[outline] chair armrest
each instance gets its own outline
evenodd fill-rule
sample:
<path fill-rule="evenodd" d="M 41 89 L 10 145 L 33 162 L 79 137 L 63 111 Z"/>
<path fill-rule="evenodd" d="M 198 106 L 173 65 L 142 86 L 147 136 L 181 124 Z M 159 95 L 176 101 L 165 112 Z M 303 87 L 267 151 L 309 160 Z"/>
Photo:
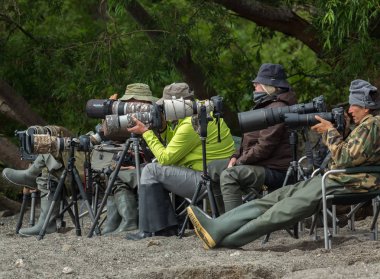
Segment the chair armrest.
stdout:
<path fill-rule="evenodd" d="M 344 172 L 348 174 L 363 173 L 375 173 L 379 172 L 380 174 L 380 165 L 375 165 L 371 166 L 362 166 L 349 168 L 343 169 L 345 170 Z"/>

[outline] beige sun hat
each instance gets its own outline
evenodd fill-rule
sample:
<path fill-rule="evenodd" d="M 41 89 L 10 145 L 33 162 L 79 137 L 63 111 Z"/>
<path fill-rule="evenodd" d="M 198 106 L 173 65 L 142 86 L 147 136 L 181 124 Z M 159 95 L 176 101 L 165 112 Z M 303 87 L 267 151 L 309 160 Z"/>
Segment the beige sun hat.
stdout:
<path fill-rule="evenodd" d="M 155 99 L 152 95 L 150 88 L 147 84 L 139 83 L 135 83 L 127 85 L 125 93 L 119 100 L 122 101 L 127 101 L 131 99 L 134 99 L 140 101 L 146 101 L 153 102 L 156 100 Z"/>
<path fill-rule="evenodd" d="M 190 89 L 188 84 L 186 83 L 183 82 L 179 83 L 173 83 L 169 85 L 165 86 L 165 87 L 163 91 L 163 97 L 156 102 L 158 104 L 162 104 L 164 99 L 165 100 L 170 100 L 174 98 L 176 99 L 189 97 L 194 96 L 194 92 Z"/>

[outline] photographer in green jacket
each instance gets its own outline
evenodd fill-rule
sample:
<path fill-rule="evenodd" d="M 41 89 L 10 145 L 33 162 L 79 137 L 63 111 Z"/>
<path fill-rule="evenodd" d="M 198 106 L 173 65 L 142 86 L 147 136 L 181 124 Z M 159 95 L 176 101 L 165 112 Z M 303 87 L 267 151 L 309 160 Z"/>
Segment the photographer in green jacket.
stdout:
<path fill-rule="evenodd" d="M 129 132 L 142 135 L 149 148 L 157 159 L 158 162 L 147 164 L 142 171 L 141 184 L 139 191 L 139 233 L 127 235 L 127 238 L 136 240 L 156 235 L 170 236 L 176 234 L 178 223 L 168 194 L 171 192 L 181 197 L 192 198 L 198 184 L 202 179 L 202 144 L 199 134 L 194 130 L 191 116 L 186 118 L 178 120 L 174 129 L 172 135 L 167 141 L 167 146 L 165 147 L 153 131 L 148 129 L 143 123 L 135 119 L 136 125 L 129 129 Z M 218 141 L 218 129 L 216 119 L 208 122 L 207 130 L 206 157 L 207 162 L 218 159 L 228 158 L 234 153 L 234 143 L 229 129 L 222 119 L 220 121 L 220 134 L 221 142 Z M 170 100 L 174 98 L 194 99 L 194 94 L 186 83 L 174 83 L 165 87 L 163 93 L 163 98 L 156 103 L 162 104 L 164 100 Z"/>

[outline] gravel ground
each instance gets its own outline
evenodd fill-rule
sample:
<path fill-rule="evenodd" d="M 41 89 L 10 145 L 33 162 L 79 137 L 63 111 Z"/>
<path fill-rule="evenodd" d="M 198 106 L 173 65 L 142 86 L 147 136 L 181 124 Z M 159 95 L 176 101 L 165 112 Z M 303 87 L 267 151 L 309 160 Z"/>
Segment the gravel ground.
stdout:
<path fill-rule="evenodd" d="M 33 237 L 27 238 L 18 236 L 14 233 L 18 216 L 0 217 L 0 278 L 210 278 L 358 278 L 380 278 L 380 242 L 368 241 L 369 235 L 363 235 L 370 223 L 370 218 L 357 222 L 357 232 L 352 236 L 346 228 L 341 229 L 341 236 L 333 240 L 333 250 L 325 251 L 323 241 L 313 241 L 306 230 L 300 233 L 300 239 L 293 239 L 285 231 L 279 231 L 272 234 L 268 243 L 264 245 L 258 240 L 240 249 L 226 249 L 204 250 L 200 242 L 192 231 L 187 231 L 184 239 L 158 237 L 136 241 L 125 240 L 123 235 L 108 237 L 95 236 L 91 238 L 86 237 L 89 227 L 88 221 L 83 221 L 83 236 L 76 236 L 72 224 L 68 222 L 66 232 L 49 234 L 39 241 Z"/>

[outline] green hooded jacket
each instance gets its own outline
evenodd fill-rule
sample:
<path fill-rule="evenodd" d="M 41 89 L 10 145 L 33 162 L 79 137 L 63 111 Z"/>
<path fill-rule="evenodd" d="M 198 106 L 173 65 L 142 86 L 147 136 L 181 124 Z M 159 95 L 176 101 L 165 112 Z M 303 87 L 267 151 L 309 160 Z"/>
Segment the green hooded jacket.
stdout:
<path fill-rule="evenodd" d="M 201 172 L 203 168 L 202 157 L 202 144 L 199 134 L 194 129 L 192 123 L 192 117 L 186 117 L 186 118 L 179 120 L 173 132 L 173 136 L 170 138 L 166 147 L 165 147 L 151 129 L 143 134 L 143 137 L 150 149 L 161 165 L 169 165 L 180 166 L 190 168 Z M 230 130 L 225 123 L 223 119 L 220 120 L 220 132 L 221 142 L 218 142 L 218 131 L 216 119 L 214 119 L 208 123 L 206 145 L 206 157 L 207 163 L 213 160 L 229 158 L 234 152 L 234 142 Z"/>

